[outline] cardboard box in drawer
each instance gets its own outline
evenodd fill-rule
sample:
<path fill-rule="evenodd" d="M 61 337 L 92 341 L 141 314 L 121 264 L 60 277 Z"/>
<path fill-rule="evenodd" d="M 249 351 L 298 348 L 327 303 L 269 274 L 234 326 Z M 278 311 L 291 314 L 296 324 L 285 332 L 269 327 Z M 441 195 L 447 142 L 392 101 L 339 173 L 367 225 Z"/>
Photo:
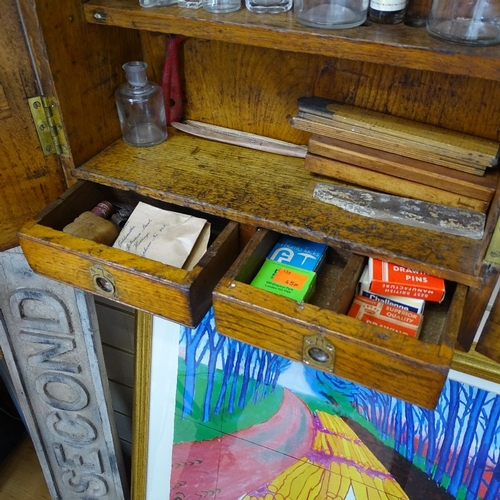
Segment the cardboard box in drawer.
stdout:
<path fill-rule="evenodd" d="M 371 299 L 363 296 L 357 295 L 354 299 L 348 315 L 364 322 L 377 325 L 392 330 L 400 332 L 413 337 L 418 337 L 422 323 L 422 315 Z"/>
<path fill-rule="evenodd" d="M 315 272 L 317 273 L 321 268 L 325 260 L 327 245 L 306 240 L 299 238 L 283 235 L 280 238 L 269 254 L 267 258 L 278 263 L 281 263 L 298 268 Z"/>
<path fill-rule="evenodd" d="M 307 301 L 314 291 L 316 280 L 316 273 L 312 271 L 298 268 L 278 263 L 266 258 L 266 260 L 252 282 L 251 285 L 280 295 L 285 296 L 297 301 Z"/>
<path fill-rule="evenodd" d="M 445 293 L 445 283 L 443 279 L 420 271 L 416 271 L 402 266 L 372 258 L 369 258 L 369 273 L 370 291 L 377 293 L 415 298 L 435 302 L 440 302 L 444 299 Z"/>
<path fill-rule="evenodd" d="M 425 300 L 421 299 L 417 299 L 401 296 L 378 293 L 370 291 L 369 271 L 367 265 L 360 280 L 357 293 L 362 296 L 397 307 L 417 313 L 422 315 L 425 305 Z"/>

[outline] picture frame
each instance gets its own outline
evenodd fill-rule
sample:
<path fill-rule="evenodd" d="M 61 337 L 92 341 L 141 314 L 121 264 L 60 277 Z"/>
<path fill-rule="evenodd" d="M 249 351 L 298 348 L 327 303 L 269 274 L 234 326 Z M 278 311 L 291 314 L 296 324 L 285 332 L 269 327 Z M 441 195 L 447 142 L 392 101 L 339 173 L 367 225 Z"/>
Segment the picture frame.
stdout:
<path fill-rule="evenodd" d="M 158 498 L 170 498 L 170 474 L 166 472 L 172 469 L 172 456 L 175 404 L 175 387 L 177 380 L 177 357 L 179 353 L 179 344 L 182 326 L 144 313 L 137 313 L 136 382 L 134 406 L 132 474 L 132 499 L 156 500 Z M 500 394 L 500 366 L 471 349 L 469 353 L 456 353 L 448 376 L 450 380 L 495 394 Z M 170 378 L 170 383 L 165 382 L 165 377 Z M 158 384 L 157 376 L 161 378 Z"/>
<path fill-rule="evenodd" d="M 173 425 L 177 376 L 177 364 L 180 324 L 137 310 L 136 319 L 136 335 L 134 376 L 135 380 L 132 433 L 131 499 L 151 500 L 162 497 L 170 487 L 170 477 Z M 163 470 L 158 471 L 155 467 L 154 463 Z"/>

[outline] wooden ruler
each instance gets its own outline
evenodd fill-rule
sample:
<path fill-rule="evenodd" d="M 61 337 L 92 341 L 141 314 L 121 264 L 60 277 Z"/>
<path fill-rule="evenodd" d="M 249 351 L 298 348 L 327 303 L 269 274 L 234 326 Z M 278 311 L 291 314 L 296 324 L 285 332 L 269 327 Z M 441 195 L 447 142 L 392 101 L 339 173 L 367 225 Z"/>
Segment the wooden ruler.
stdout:
<path fill-rule="evenodd" d="M 393 181 L 398 183 L 398 179 L 404 179 L 428 186 L 434 187 L 460 195 L 479 200 L 490 202 L 494 195 L 499 179 L 500 170 L 494 169 L 488 169 L 484 176 L 478 176 L 406 157 L 323 136 L 313 134 L 309 140 L 308 151 L 317 155 L 396 177 Z"/>
<path fill-rule="evenodd" d="M 299 114 L 292 119 L 292 124 L 304 130 L 307 122 L 307 131 L 316 132 L 312 129 L 321 125 L 332 127 L 321 130 L 330 131 L 326 135 L 351 142 L 426 161 L 428 157 L 432 162 L 450 168 L 478 170 L 477 175 L 487 168 L 496 165 L 499 148 L 498 142 L 485 139 L 402 118 L 360 108 L 317 97 L 302 97 L 298 100 Z"/>

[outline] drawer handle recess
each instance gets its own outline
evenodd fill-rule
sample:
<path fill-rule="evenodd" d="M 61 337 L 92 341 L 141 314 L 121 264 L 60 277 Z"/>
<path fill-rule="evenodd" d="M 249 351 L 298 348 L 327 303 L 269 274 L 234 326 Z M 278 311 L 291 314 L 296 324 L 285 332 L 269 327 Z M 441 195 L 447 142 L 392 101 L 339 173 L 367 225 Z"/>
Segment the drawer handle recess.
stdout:
<path fill-rule="evenodd" d="M 97 265 L 89 268 L 89 271 L 93 281 L 94 288 L 99 294 L 110 297 L 116 297 L 116 286 L 112 274 L 110 273 L 102 267 Z"/>
<path fill-rule="evenodd" d="M 318 334 L 310 336 L 304 336 L 303 341 L 303 363 L 307 365 L 330 373 L 334 372 L 335 347 L 323 336 Z"/>

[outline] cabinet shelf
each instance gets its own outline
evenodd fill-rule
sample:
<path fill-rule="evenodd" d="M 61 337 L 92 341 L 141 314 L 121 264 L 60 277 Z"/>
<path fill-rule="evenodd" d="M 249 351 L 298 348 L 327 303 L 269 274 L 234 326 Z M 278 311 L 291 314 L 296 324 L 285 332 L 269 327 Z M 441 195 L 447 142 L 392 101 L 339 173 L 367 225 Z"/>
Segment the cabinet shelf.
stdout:
<path fill-rule="evenodd" d="M 200 9 L 196 10 L 181 8 L 175 5 L 162 7 L 142 8 L 137 0 L 92 0 L 84 5 L 86 20 L 91 23 L 164 33 L 176 34 L 294 52 L 306 53 L 389 65 L 500 81 L 500 47 L 467 47 L 443 42 L 429 35 L 424 27 L 412 27 L 401 24 L 393 26 L 370 24 L 347 30 L 317 30 L 303 26 L 294 20 L 292 12 L 272 15 L 252 13 L 243 8 L 236 12 L 222 15 L 215 15 Z"/>
<path fill-rule="evenodd" d="M 335 182 L 305 171 L 303 160 L 215 142 L 187 135 L 171 128 L 168 139 L 163 144 L 150 148 L 133 148 L 119 140 L 74 171 L 74 177 L 125 190 L 129 190 L 179 206 L 188 207 L 235 221 L 345 248 L 362 255 L 372 255 L 471 286 L 478 286 L 480 280 L 476 275 L 476 268 L 483 246 L 482 241 L 380 221 L 354 214 L 316 200 L 312 196 L 313 190 L 318 182 Z"/>

